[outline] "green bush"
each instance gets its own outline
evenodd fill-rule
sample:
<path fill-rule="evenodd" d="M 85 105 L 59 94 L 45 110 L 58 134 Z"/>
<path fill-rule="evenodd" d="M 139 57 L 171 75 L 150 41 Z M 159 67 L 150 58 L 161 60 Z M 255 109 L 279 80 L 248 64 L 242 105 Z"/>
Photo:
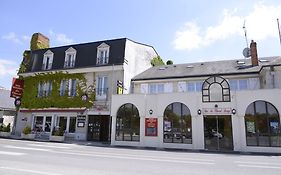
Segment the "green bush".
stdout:
<path fill-rule="evenodd" d="M 10 132 L 11 130 L 10 122 L 7 126 L 3 127 L 3 132 Z"/>
<path fill-rule="evenodd" d="M 2 132 L 4 127 L 4 124 L 1 124 L 0 127 L 0 132 Z"/>
<path fill-rule="evenodd" d="M 55 126 L 52 132 L 52 135 L 55 136 L 63 136 L 64 134 L 64 130 L 61 128 L 57 128 Z"/>
<path fill-rule="evenodd" d="M 24 134 L 26 135 L 31 133 L 31 131 L 32 131 L 30 126 L 26 126 L 25 128 L 24 126 L 23 133 Z"/>

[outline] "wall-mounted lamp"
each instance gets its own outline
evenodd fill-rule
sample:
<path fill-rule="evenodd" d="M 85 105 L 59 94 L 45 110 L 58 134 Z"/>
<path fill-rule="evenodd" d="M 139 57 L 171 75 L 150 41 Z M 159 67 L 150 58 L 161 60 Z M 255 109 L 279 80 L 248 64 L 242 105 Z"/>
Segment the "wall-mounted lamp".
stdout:
<path fill-rule="evenodd" d="M 213 107 L 218 108 L 218 104 L 214 104 L 216 105 Z"/>
<path fill-rule="evenodd" d="M 150 116 L 151 115 L 153 114 L 153 110 L 151 108 L 149 111 Z"/>
<path fill-rule="evenodd" d="M 197 111 L 198 115 L 201 115 L 201 109 L 198 109 Z"/>
<path fill-rule="evenodd" d="M 236 109 L 232 109 L 232 114 L 235 115 L 236 113 Z"/>

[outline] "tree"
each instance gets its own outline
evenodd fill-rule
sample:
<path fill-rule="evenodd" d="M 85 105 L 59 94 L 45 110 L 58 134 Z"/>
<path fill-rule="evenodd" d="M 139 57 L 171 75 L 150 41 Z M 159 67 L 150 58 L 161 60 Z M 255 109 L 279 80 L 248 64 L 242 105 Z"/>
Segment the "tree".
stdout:
<path fill-rule="evenodd" d="M 168 60 L 166 63 L 166 65 L 173 65 L 173 61 L 172 60 Z"/>
<path fill-rule="evenodd" d="M 157 56 L 153 58 L 150 63 L 151 63 L 152 66 L 156 66 L 165 65 L 165 63 L 163 61 L 160 56 Z"/>

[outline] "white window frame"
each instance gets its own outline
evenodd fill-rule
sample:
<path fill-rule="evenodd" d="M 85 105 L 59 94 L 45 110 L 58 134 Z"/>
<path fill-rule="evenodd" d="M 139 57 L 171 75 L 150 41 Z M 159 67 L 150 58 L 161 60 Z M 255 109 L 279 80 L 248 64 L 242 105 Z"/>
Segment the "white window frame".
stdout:
<path fill-rule="evenodd" d="M 42 70 L 48 70 L 52 69 L 53 58 L 54 54 L 51 50 L 48 50 L 44 53 L 42 65 Z"/>
<path fill-rule="evenodd" d="M 72 47 L 71 47 L 65 51 L 65 55 L 64 68 L 73 68 L 75 65 L 76 55 L 77 51 Z"/>
<path fill-rule="evenodd" d="M 99 99 L 105 99 L 107 98 L 108 90 L 108 76 L 99 76 L 97 77 L 97 81 L 96 98 Z"/>
<path fill-rule="evenodd" d="M 105 43 L 103 43 L 97 47 L 97 57 L 96 61 L 97 59 L 96 64 L 99 65 L 108 64 L 109 62 L 109 56 L 110 46 Z"/>
<path fill-rule="evenodd" d="M 148 94 L 155 94 L 164 93 L 165 91 L 165 83 L 151 83 L 149 84 L 148 85 Z"/>
<path fill-rule="evenodd" d="M 46 82 L 39 82 L 38 85 L 38 92 L 37 97 L 47 97 L 51 95 L 52 89 L 52 81 L 48 81 Z"/>
<path fill-rule="evenodd" d="M 188 81 L 186 84 L 186 91 L 189 92 L 202 92 L 202 86 L 203 82 L 201 81 Z M 192 86 L 192 89 L 189 89 L 189 86 Z"/>
<path fill-rule="evenodd" d="M 69 83 L 68 88 L 69 88 L 68 95 L 71 97 L 73 97 L 77 95 L 77 91 L 76 93 L 77 89 L 77 79 L 69 79 Z"/>
<path fill-rule="evenodd" d="M 56 117 L 55 125 L 57 128 L 60 124 L 60 117 L 65 117 L 66 119 L 66 130 L 63 132 L 68 133 L 76 133 L 77 131 L 77 116 L 73 115 L 67 116 L 69 115 L 60 115 Z M 70 123 L 70 119 L 73 118 L 75 118 L 75 123 L 76 121 L 75 126 L 75 132 L 69 132 Z"/>

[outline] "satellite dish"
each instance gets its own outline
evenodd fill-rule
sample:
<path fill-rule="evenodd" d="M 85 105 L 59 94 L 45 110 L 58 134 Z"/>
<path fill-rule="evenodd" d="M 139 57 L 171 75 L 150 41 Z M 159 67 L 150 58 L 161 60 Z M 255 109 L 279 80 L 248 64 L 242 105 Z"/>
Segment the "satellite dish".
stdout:
<path fill-rule="evenodd" d="M 247 58 L 251 56 L 250 51 L 251 50 L 247 47 L 248 48 L 244 48 L 243 51 L 243 55 L 246 59 Z"/>

